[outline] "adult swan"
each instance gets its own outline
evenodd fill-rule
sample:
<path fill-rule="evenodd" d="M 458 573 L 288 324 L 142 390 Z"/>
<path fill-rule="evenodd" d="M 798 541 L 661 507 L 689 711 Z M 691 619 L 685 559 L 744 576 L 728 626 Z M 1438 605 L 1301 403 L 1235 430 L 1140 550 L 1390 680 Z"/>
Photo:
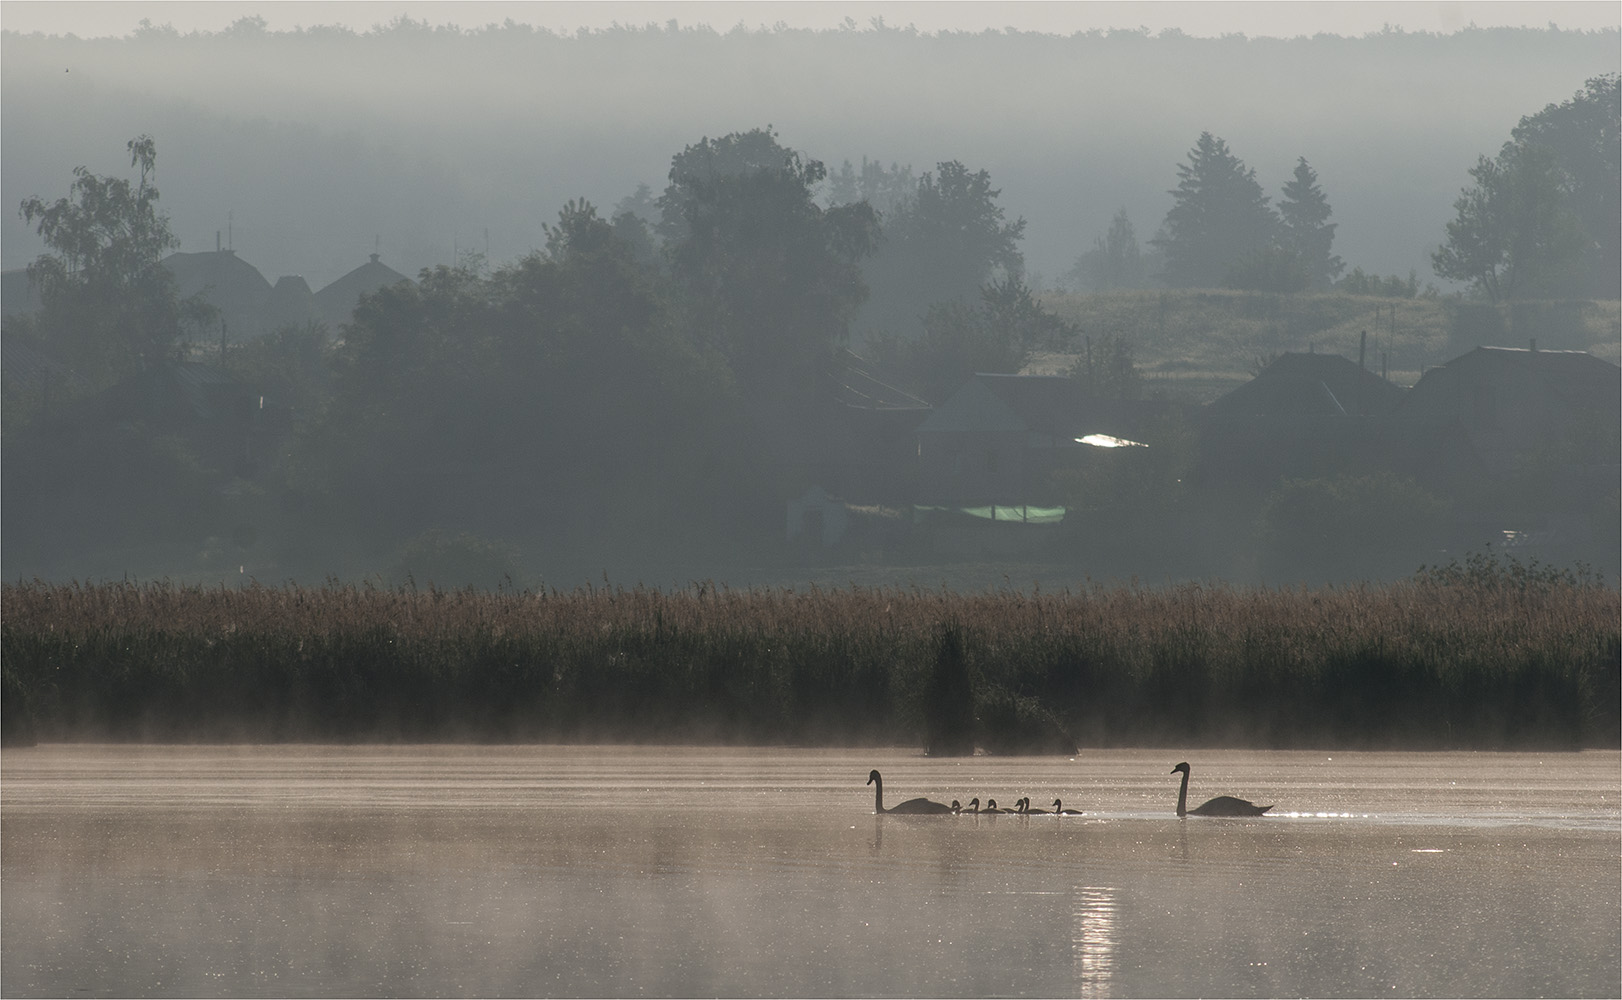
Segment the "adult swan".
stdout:
<path fill-rule="evenodd" d="M 953 811 L 950 806 L 921 797 L 910 799 L 888 809 L 884 807 L 882 798 L 883 794 L 882 777 L 877 769 L 871 771 L 867 784 L 875 785 L 875 812 L 881 814 L 949 814 Z"/>
<path fill-rule="evenodd" d="M 1265 814 L 1272 806 L 1258 806 L 1249 801 L 1225 795 L 1213 798 L 1192 810 L 1186 808 L 1187 793 L 1190 774 L 1190 765 L 1186 762 L 1181 762 L 1172 769 L 1171 774 L 1181 772 L 1182 776 L 1176 811 L 1178 817 L 1188 815 L 1211 816 L 1257 816 Z"/>

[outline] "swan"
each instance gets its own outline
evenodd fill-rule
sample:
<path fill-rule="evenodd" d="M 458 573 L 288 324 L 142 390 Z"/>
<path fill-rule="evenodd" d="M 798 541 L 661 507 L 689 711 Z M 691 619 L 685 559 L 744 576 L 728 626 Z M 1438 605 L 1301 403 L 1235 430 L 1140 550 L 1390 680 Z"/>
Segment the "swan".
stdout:
<path fill-rule="evenodd" d="M 1029 797 L 1025 797 L 1022 801 L 1022 806 L 1021 810 L 1022 814 L 1048 814 L 1049 811 L 1045 809 L 1032 809 Z"/>
<path fill-rule="evenodd" d="M 968 814 L 974 815 L 980 813 L 980 806 L 978 796 L 972 799 L 967 807 L 963 807 L 961 811 Z"/>
<path fill-rule="evenodd" d="M 1061 799 L 1056 798 L 1053 804 L 1053 813 L 1059 815 L 1082 815 L 1081 811 L 1072 809 L 1066 809 L 1062 808 L 1062 803 Z"/>
<path fill-rule="evenodd" d="M 920 797 L 907 800 L 887 810 L 882 804 L 882 779 L 877 769 L 871 771 L 867 784 L 875 785 L 875 812 L 882 814 L 947 814 L 952 812 L 951 806 Z"/>
<path fill-rule="evenodd" d="M 1182 776 L 1176 811 L 1179 818 L 1188 815 L 1215 816 L 1259 816 L 1264 814 L 1274 806 L 1257 806 L 1250 801 L 1224 795 L 1213 798 L 1192 810 L 1186 809 L 1186 802 L 1190 770 L 1188 762 L 1181 762 L 1172 769 L 1171 773 L 1181 772 Z"/>
<path fill-rule="evenodd" d="M 995 799 L 987 799 L 986 807 L 982 812 L 993 814 L 1013 812 L 1013 810 L 1007 810 L 997 807 Z"/>

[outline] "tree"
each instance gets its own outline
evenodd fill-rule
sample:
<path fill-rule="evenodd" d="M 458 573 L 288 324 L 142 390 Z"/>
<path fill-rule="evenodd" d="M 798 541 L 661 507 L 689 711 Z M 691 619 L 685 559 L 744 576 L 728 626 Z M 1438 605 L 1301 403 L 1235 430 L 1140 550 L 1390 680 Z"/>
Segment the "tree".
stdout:
<path fill-rule="evenodd" d="M 172 275 L 159 263 L 164 252 L 180 244 L 157 207 L 159 192 L 153 183 L 157 148 L 150 136 L 143 135 L 127 142 L 132 167 L 139 167 L 139 180 L 133 187 L 127 179 L 97 176 L 82 166 L 76 168 L 69 195 L 49 205 L 37 196 L 22 201 L 19 214 L 35 228 L 50 250 L 28 266 L 29 277 L 41 294 L 42 308 L 35 326 L 41 338 L 55 346 L 63 358 L 94 386 L 106 385 L 149 364 L 178 357 L 188 326 L 204 323 L 213 312 L 198 299 L 180 300 Z"/>
<path fill-rule="evenodd" d="M 1432 255 L 1433 268 L 1440 277 L 1469 282 L 1495 302 L 1508 299 L 1570 294 L 1581 279 L 1581 258 L 1589 242 L 1565 200 L 1553 153 L 1544 146 L 1508 142 L 1495 159 L 1482 156 L 1469 172 L 1476 184 L 1463 190 L 1455 205 L 1456 217 L 1446 224 L 1447 240 Z"/>
<path fill-rule="evenodd" d="M 1148 260 L 1141 251 L 1134 228 L 1125 208 L 1121 208 L 1113 218 L 1106 235 L 1097 239 L 1093 248 L 1080 256 L 1069 273 L 1084 288 L 1095 291 L 1142 288 L 1148 285 Z"/>
<path fill-rule="evenodd" d="M 991 187 L 987 170 L 971 171 L 959 161 L 946 161 L 918 179 L 912 199 L 902 202 L 883 223 L 883 243 L 864 273 L 873 291 L 872 301 L 861 317 L 865 329 L 888 331 L 911 337 L 919 332 L 922 318 L 931 306 L 946 302 L 971 303 L 975 292 L 997 277 L 1018 277 L 1023 270 L 1023 257 L 1018 247 L 1026 225 L 1024 218 L 1007 221 L 1004 209 L 995 203 L 1001 191 Z"/>
<path fill-rule="evenodd" d="M 1179 186 L 1170 192 L 1175 200 L 1158 235 L 1150 242 L 1165 254 L 1164 280 L 1173 287 L 1220 287 L 1234 263 L 1271 245 L 1279 221 L 1251 170 L 1230 152 L 1225 141 L 1203 131 L 1189 155 L 1189 163 L 1178 165 Z"/>
<path fill-rule="evenodd" d="M 939 403 L 974 373 L 1018 373 L 1034 349 L 1064 350 L 1073 348 L 1079 334 L 1074 326 L 1041 308 L 1022 281 L 1010 278 L 991 282 L 981 288 L 981 301 L 977 306 L 951 301 L 932 303 L 925 316 L 922 334 L 912 339 L 889 333 L 870 338 L 868 347 L 875 361 L 924 399 Z"/>
<path fill-rule="evenodd" d="M 1583 90 L 1561 105 L 1550 104 L 1534 115 L 1523 117 L 1511 134 L 1515 144 L 1546 147 L 1553 155 L 1567 205 L 1589 240 L 1581 294 L 1609 299 L 1622 296 L 1622 134 L 1622 93 L 1616 72 L 1589 79 Z"/>
<path fill-rule="evenodd" d="M 770 127 L 699 142 L 673 158 L 669 186 L 660 201 L 673 276 L 681 288 L 691 330 L 726 358 L 745 393 L 775 406 L 806 400 L 830 361 L 835 347 L 847 341 L 851 317 L 866 295 L 859 262 L 874 249 L 878 231 L 877 216 L 865 202 L 823 210 L 813 199 L 813 188 L 826 177 L 823 165 L 779 145 Z"/>
<path fill-rule="evenodd" d="M 1089 394 L 1100 398 L 1123 399 L 1137 399 L 1143 395 L 1144 383 L 1143 374 L 1136 364 L 1135 352 L 1127 339 L 1115 334 L 1105 333 L 1095 338 L 1090 336 L 1086 340 L 1083 353 L 1068 372 L 1068 376 L 1086 386 Z"/>
<path fill-rule="evenodd" d="M 692 342 L 677 318 L 669 279 L 640 265 L 637 254 L 589 202 L 570 202 L 546 231 L 546 249 L 486 275 L 466 267 L 425 270 L 417 283 L 382 288 L 360 301 L 339 352 L 332 404 L 308 440 L 312 487 L 330 487 L 336 533 L 384 551 L 430 529 L 530 545 L 544 565 L 560 573 L 645 552 L 703 523 L 715 497 L 738 489 L 723 429 L 738 424 L 730 375 L 713 355 Z"/>
<path fill-rule="evenodd" d="M 1307 290 L 1311 285 L 1311 274 L 1303 258 L 1297 251 L 1278 244 L 1270 244 L 1239 259 L 1228 267 L 1223 284 L 1227 287 L 1244 290 L 1287 294 Z"/>
<path fill-rule="evenodd" d="M 865 201 L 885 220 L 915 196 L 917 182 L 910 165 L 903 167 L 893 163 L 886 169 L 880 161 L 871 161 L 864 156 L 859 172 L 847 159 L 838 172 L 830 172 L 828 179 L 829 192 L 828 203 L 830 207 Z"/>
<path fill-rule="evenodd" d="M 1329 288 L 1345 267 L 1342 259 L 1331 252 L 1336 224 L 1327 221 L 1331 214 L 1327 199 L 1317 184 L 1317 176 L 1304 157 L 1300 157 L 1291 180 L 1283 188 L 1283 197 L 1278 206 L 1281 246 L 1293 253 L 1307 277 L 1308 287 L 1321 290 Z"/>

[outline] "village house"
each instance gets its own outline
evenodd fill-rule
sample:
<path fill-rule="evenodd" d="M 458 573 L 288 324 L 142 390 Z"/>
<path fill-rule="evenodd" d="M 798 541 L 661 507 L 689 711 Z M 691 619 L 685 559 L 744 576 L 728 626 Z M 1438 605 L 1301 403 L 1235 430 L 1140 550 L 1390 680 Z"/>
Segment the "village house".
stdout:
<path fill-rule="evenodd" d="M 1082 384 L 1066 376 L 975 374 L 918 425 L 918 503 L 929 505 L 963 506 L 1052 504 L 1055 499 L 1052 474 L 1077 462 L 1101 443 L 1140 442 L 1148 428 L 1168 411 L 1168 405 L 1158 401 L 1105 399 L 1090 395 Z"/>

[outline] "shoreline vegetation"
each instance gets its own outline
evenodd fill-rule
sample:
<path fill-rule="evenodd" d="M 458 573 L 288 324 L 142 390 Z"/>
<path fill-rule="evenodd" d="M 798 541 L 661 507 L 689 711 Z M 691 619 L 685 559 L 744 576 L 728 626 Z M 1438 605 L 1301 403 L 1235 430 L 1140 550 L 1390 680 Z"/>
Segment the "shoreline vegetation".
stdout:
<path fill-rule="evenodd" d="M 567 591 L 455 591 L 346 585 L 212 588 L 156 583 L 4 584 L 0 640 L 4 742 L 95 740 L 189 742 L 646 742 L 847 746 L 917 744 L 935 753 L 1070 753 L 1079 748 L 1137 746 L 1441 750 L 1616 748 L 1622 740 L 1622 605 L 1618 591 L 1582 573 L 1499 563 L 1484 555 L 1396 583 L 1323 589 L 1243 589 L 1222 585 L 1084 587 L 1058 592 L 968 594 L 900 588 L 731 590 L 700 583 L 679 591 L 590 587 Z"/>

